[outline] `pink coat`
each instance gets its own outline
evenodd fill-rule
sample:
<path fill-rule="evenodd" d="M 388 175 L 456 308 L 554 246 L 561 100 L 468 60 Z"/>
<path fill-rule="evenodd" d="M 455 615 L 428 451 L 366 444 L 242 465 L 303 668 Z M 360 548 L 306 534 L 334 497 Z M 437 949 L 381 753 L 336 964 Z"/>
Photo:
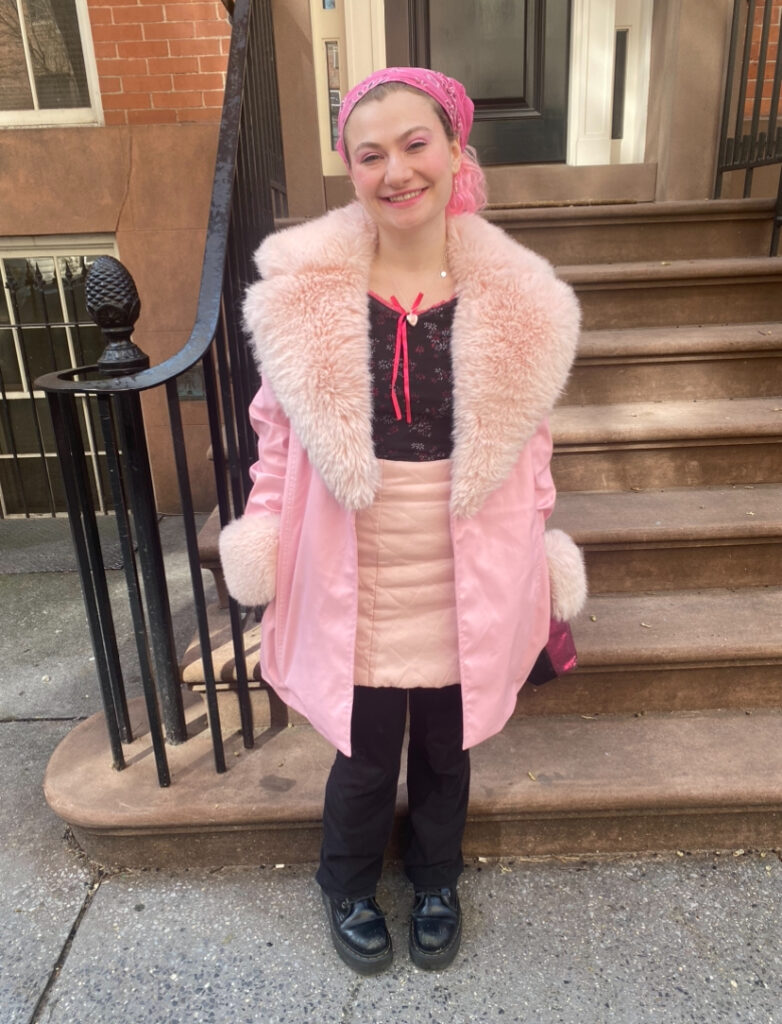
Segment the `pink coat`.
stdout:
<path fill-rule="evenodd" d="M 253 486 L 244 516 L 223 529 L 220 553 L 229 592 L 244 605 L 267 604 L 262 623 L 261 673 L 288 705 L 299 711 L 342 752 L 349 756 L 357 602 L 356 511 L 372 503 L 379 478 L 373 449 L 368 329 L 368 273 L 376 239 L 374 225 L 357 203 L 267 238 L 255 257 L 263 279 L 248 289 L 244 312 L 264 381 L 249 412 L 259 439 L 259 457 L 251 472 Z M 579 611 L 587 593 L 581 554 L 565 533 L 543 529 L 556 495 L 549 468 L 552 447 L 547 417 L 567 378 L 577 344 L 579 312 L 571 289 L 555 277 L 549 264 L 479 217 L 465 214 L 448 220 L 448 258 L 458 297 L 452 335 L 454 394 L 451 513 L 465 749 L 498 732 L 513 712 L 516 696 L 548 637 L 550 616 L 568 619 Z"/>

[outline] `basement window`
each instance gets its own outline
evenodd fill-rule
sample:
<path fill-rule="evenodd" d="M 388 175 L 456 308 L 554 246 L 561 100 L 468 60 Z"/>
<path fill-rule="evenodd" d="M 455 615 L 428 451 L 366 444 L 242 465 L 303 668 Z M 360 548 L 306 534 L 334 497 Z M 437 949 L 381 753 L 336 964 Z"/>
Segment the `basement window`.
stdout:
<path fill-rule="evenodd" d="M 0 239 L 0 517 L 62 514 L 66 508 L 51 419 L 45 394 L 33 386 L 36 378 L 48 372 L 95 363 L 104 349 L 103 337 L 85 309 L 84 284 L 87 271 L 97 255 L 116 253 L 112 235 L 62 238 Z M 81 397 L 76 400 L 95 507 L 107 512 L 111 505 L 98 412 L 93 398 Z"/>
<path fill-rule="evenodd" d="M 0 0 L 0 125 L 7 127 L 88 123 L 97 123 L 100 119 L 96 70 L 86 0 Z"/>

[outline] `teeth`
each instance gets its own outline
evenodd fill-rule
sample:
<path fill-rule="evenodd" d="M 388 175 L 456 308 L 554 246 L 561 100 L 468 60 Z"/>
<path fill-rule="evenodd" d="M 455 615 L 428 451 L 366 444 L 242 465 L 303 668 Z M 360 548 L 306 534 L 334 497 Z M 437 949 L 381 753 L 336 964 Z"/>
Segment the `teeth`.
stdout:
<path fill-rule="evenodd" d="M 400 202 L 405 201 L 416 196 L 420 194 L 421 190 L 415 190 L 398 196 L 388 197 L 390 202 Z"/>

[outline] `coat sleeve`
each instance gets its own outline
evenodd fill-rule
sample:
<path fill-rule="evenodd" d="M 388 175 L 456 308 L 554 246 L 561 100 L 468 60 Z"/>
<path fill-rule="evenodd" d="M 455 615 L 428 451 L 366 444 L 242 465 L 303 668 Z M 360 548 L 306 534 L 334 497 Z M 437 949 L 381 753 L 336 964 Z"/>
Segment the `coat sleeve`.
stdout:
<path fill-rule="evenodd" d="M 587 580 L 582 552 L 567 533 L 556 528 L 545 531 L 544 541 L 550 581 L 552 617 L 560 621 L 566 621 L 574 617 L 582 610 L 587 594 Z M 544 420 L 531 440 L 533 466 L 535 475 L 537 506 L 547 520 L 553 510 L 556 496 L 556 490 L 550 469 L 553 443 L 548 421 Z"/>
<path fill-rule="evenodd" d="M 243 516 L 227 525 L 220 534 L 220 556 L 226 585 L 230 594 L 243 606 L 267 605 L 275 595 L 277 559 L 283 491 L 287 465 L 290 434 L 289 422 L 268 384 L 264 382 L 250 405 L 249 418 L 258 438 L 258 459 L 250 469 L 252 487 Z"/>

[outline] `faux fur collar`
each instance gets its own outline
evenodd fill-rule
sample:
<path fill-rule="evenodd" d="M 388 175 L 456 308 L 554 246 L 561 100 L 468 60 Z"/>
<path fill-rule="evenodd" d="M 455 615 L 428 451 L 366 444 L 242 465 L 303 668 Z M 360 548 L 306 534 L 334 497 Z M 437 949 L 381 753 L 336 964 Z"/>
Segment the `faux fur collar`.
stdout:
<path fill-rule="evenodd" d="M 379 474 L 372 443 L 368 292 L 369 269 L 377 238 L 374 225 L 357 202 L 320 218 L 267 237 L 255 256 L 262 279 L 249 288 L 244 305 L 245 323 L 252 336 L 258 366 L 275 393 L 314 467 L 341 504 L 355 510 L 368 506 L 374 498 Z M 468 215 L 448 218 L 448 258 L 458 297 L 451 342 L 454 377 L 454 446 L 452 456 L 452 510 L 456 516 L 472 516 L 509 474 L 524 445 L 551 410 L 566 381 L 576 351 L 580 311 L 571 289 L 556 278 L 548 263 L 478 216 Z"/>

